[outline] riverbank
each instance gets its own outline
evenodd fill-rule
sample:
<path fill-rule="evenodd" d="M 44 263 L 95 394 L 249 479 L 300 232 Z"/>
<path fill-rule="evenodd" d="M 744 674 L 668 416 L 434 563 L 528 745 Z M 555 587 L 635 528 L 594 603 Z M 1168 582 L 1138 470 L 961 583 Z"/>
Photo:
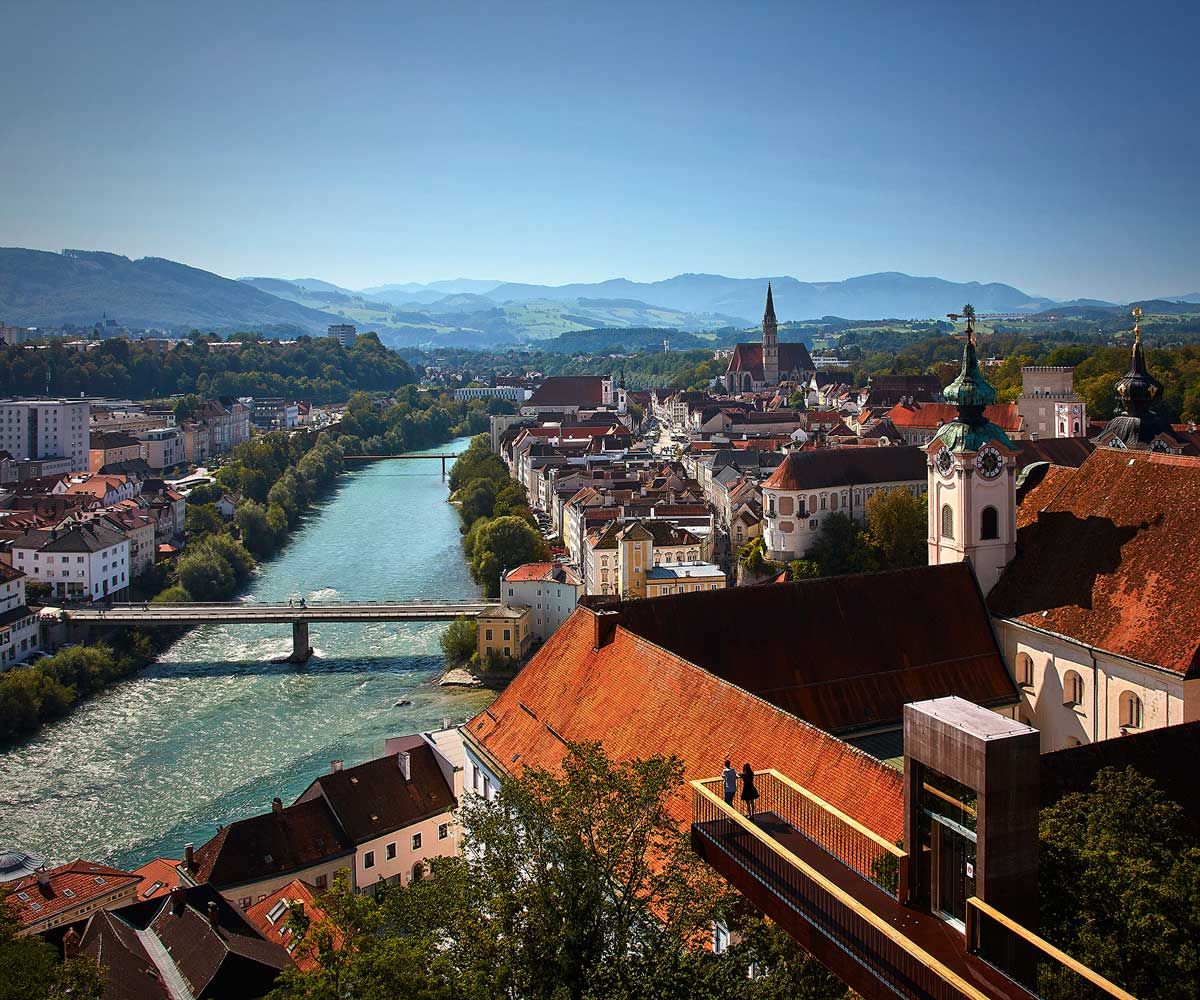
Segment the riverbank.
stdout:
<path fill-rule="evenodd" d="M 289 802 L 336 758 L 351 764 L 377 755 L 385 737 L 433 729 L 478 713 L 495 695 L 487 689 L 444 689 L 436 686 L 443 667 L 437 624 L 376 623 L 323 625 L 311 632 L 317 656 L 302 669 L 267 662 L 290 650 L 290 630 L 276 626 L 208 626 L 192 630 L 146 669 L 99 695 L 0 758 L 0 841 L 39 849 L 56 861 L 81 856 L 122 866 L 156 856 L 178 857 L 185 842 L 204 843 L 221 824 L 268 809 L 276 794 Z M 457 519 L 435 462 L 380 462 L 347 472 L 299 525 L 288 546 L 253 575 L 246 596 L 249 600 L 471 600 L 479 594 L 462 560 Z"/>
<path fill-rule="evenodd" d="M 211 503 L 189 505 L 187 528 L 190 541 L 183 557 L 168 576 L 159 565 L 136 598 L 176 601 L 229 599 L 243 592 L 257 561 L 272 559 L 290 538 L 312 503 L 326 493 L 344 472 L 343 452 L 403 450 L 410 441 L 432 449 L 453 440 L 459 431 L 476 431 L 487 419 L 484 409 L 429 395 L 421 396 L 411 387 L 403 387 L 393 408 L 382 414 L 366 394 L 353 395 L 340 427 L 318 433 L 263 435 L 236 447 L 218 471 L 220 487 L 248 498 L 239 507 L 234 523 L 227 526 Z M 44 726 L 71 713 L 79 705 L 149 666 L 179 635 L 130 628 L 112 643 L 89 644 L 86 655 L 72 652 L 0 674 L 0 750 L 30 738 Z M 362 432 L 382 431 L 364 440 Z"/>

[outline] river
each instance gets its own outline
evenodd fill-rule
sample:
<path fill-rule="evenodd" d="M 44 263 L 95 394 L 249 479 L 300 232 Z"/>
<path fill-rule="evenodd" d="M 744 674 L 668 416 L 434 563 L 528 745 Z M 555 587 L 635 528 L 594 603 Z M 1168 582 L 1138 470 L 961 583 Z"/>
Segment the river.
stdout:
<path fill-rule="evenodd" d="M 188 633 L 145 670 L 91 700 L 26 743 L 0 756 L 0 847 L 19 846 L 59 862 L 80 857 L 131 868 L 155 856 L 181 857 L 183 844 L 207 842 L 220 824 L 269 809 L 274 795 L 290 802 L 337 757 L 351 765 L 379 754 L 384 737 L 439 727 L 445 717 L 457 723 L 483 708 L 494 696 L 488 691 L 439 688 L 441 624 L 314 624 L 310 641 L 318 655 L 303 668 L 269 662 L 291 651 L 290 625 L 206 626 Z M 462 559 L 457 518 L 435 460 L 383 461 L 349 472 L 309 514 L 286 548 L 257 571 L 244 599 L 475 599 L 479 595 Z M 465 437 L 430 451 L 462 451 L 470 441 Z"/>

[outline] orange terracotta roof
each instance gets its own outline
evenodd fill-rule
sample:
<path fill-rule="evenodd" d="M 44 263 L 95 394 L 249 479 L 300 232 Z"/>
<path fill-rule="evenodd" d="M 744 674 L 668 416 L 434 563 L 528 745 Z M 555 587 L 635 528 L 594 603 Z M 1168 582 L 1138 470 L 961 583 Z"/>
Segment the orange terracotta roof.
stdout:
<path fill-rule="evenodd" d="M 1037 521 L 1038 515 L 1061 491 L 1065 485 L 1074 476 L 1075 468 L 1051 465 L 1044 469 L 1039 480 L 1020 494 L 1016 517 L 1018 530 Z"/>
<path fill-rule="evenodd" d="M 468 723 L 465 733 L 509 773 L 518 774 L 528 767 L 554 769 L 560 766 L 568 742 L 601 741 L 609 755 L 619 760 L 670 754 L 681 760 L 687 780 L 716 777 L 726 758 L 782 772 L 888 839 L 897 840 L 902 830 L 902 784 L 900 774 L 858 750 L 618 625 L 606 645 L 594 649 L 596 614 L 580 607 L 552 636 L 494 703 Z M 691 795 L 682 788 L 669 805 L 673 816 L 685 831 L 691 823 Z"/>
<path fill-rule="evenodd" d="M 1191 678 L 1200 675 L 1200 559 L 1200 459 L 1099 448 L 1065 481 L 1059 492 L 1019 529 L 1017 555 L 988 597 L 992 613 Z"/>
<path fill-rule="evenodd" d="M 922 402 L 914 404 L 898 404 L 890 408 L 885 415 L 889 419 L 899 428 L 914 428 L 934 430 L 943 424 L 955 420 L 958 415 L 957 407 L 947 403 Z M 1008 433 L 1020 431 L 1021 418 L 1015 403 L 987 405 L 984 412 L 987 419 Z"/>
<path fill-rule="evenodd" d="M 177 870 L 181 861 L 167 858 L 157 858 L 135 869 L 133 873 L 141 878 L 136 898 L 140 901 L 166 895 L 179 883 Z"/>
<path fill-rule="evenodd" d="M 62 912 L 80 907 L 93 898 L 107 896 L 120 888 L 137 884 L 140 878 L 133 873 L 80 859 L 40 873 L 49 877 L 48 887 L 39 886 L 38 876 L 29 876 L 6 885 L 7 894 L 5 900 L 16 920 L 23 927 L 32 926 Z"/>
<path fill-rule="evenodd" d="M 306 947 L 297 940 L 290 925 L 290 903 L 300 903 L 310 922 L 310 940 L 318 924 L 325 924 L 330 931 L 332 948 L 340 950 L 345 937 L 329 923 L 327 914 L 317 901 L 318 889 L 301 879 L 295 879 L 245 910 L 245 918 L 267 941 L 284 947 L 294 963 L 301 971 L 308 972 L 318 968 L 319 964 L 311 948 Z M 280 912 L 279 903 L 285 904 Z"/>

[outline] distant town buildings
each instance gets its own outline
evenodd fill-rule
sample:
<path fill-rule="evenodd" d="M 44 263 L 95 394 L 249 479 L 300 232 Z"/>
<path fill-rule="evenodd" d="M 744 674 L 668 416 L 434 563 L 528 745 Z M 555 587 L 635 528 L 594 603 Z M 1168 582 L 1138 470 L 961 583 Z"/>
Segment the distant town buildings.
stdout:
<path fill-rule="evenodd" d="M 353 347 L 357 334 L 355 325 L 351 324 L 335 324 L 328 326 L 327 335 L 338 342 L 338 344 L 345 348 Z"/>

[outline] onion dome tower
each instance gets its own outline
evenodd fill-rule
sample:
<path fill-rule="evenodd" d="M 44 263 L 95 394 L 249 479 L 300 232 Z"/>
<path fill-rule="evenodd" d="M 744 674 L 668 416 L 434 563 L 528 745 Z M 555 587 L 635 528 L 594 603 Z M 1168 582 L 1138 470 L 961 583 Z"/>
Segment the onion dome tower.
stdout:
<path fill-rule="evenodd" d="M 1099 439 L 1111 447 L 1139 450 L 1149 449 L 1167 451 L 1174 450 L 1171 442 L 1177 442 L 1172 427 L 1151 407 L 1162 395 L 1163 385 L 1149 373 L 1146 363 L 1140 327 L 1143 310 L 1137 306 L 1131 311 L 1135 322 L 1130 368 L 1115 384 L 1115 391 L 1120 404 L 1120 412 L 1109 421 Z"/>

